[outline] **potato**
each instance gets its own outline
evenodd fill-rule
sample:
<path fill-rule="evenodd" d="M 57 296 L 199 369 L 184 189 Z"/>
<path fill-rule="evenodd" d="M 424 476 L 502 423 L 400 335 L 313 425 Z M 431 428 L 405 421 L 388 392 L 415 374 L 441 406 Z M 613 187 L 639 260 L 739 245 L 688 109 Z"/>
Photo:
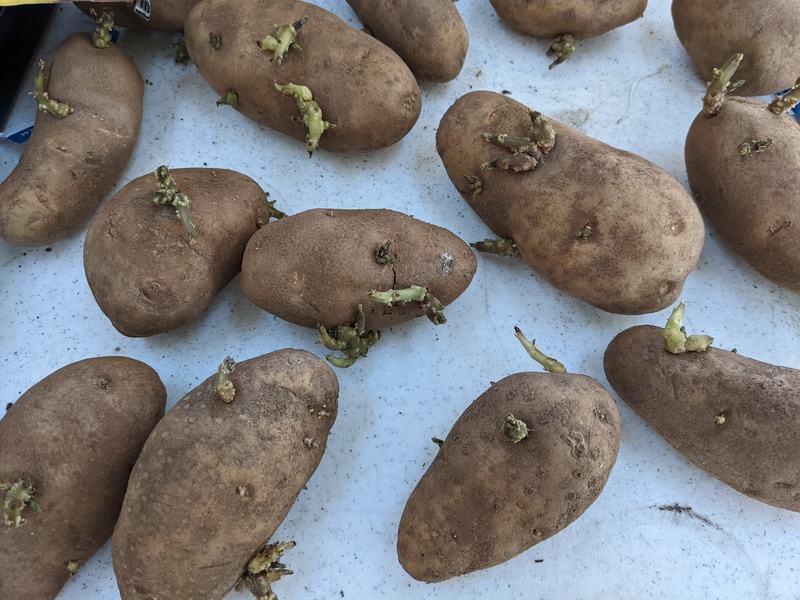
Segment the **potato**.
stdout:
<path fill-rule="evenodd" d="M 45 96 L 68 106 L 73 111 L 62 118 L 41 110 L 37 113 L 33 131 L 14 170 L 0 185 L 0 235 L 10 244 L 24 246 L 47 245 L 71 235 L 85 223 L 117 181 L 126 167 L 137 139 L 142 119 L 143 81 L 136 64 L 121 50 L 112 44 L 105 48 L 95 48 L 88 34 L 79 33 L 69 36 L 57 48 L 52 60 Z M 44 73 L 40 72 L 36 88 L 44 93 Z"/>
<path fill-rule="evenodd" d="M 112 547 L 113 565 L 123 600 L 180 599 L 184 600 L 221 599 L 240 580 L 250 560 L 275 532 L 320 462 L 337 413 L 338 380 L 326 364 L 306 351 L 286 349 L 241 362 L 231 373 L 229 364 L 220 370 L 236 391 L 228 403 L 214 389 L 231 390 L 219 384 L 219 376 L 212 376 L 190 392 L 171 409 L 149 437 L 132 472 L 120 519 L 114 532 Z"/>
<path fill-rule="evenodd" d="M 432 463 L 411 494 L 400 519 L 397 548 L 400 564 L 415 580 L 435 582 L 500 564 L 564 529 L 592 504 L 604 487 L 616 459 L 620 442 L 620 419 L 613 399 L 601 384 L 586 375 L 524 372 L 509 376 L 497 382 L 469 406 L 457 420 Z M 512 426 L 520 420 L 530 428 L 526 438 L 514 444 L 503 431 L 508 417 Z"/>
<path fill-rule="evenodd" d="M 188 17 L 185 30 L 187 50 L 200 72 L 218 94 L 246 117 L 306 143 L 309 154 L 318 147 L 333 152 L 364 152 L 392 145 L 404 137 L 417 121 L 421 107 L 420 92 L 413 74 L 395 53 L 374 38 L 349 26 L 337 16 L 317 6 L 296 0 L 276 0 L 266 3 L 255 0 L 203 0 L 193 8 Z"/>
<path fill-rule="evenodd" d="M 796 434 L 800 427 L 800 371 L 761 362 L 738 354 L 711 347 L 702 352 L 670 353 L 665 349 L 664 330 L 658 327 L 641 325 L 627 329 L 615 337 L 605 352 L 604 367 L 609 382 L 621 399 L 688 460 L 729 486 L 750 497 L 780 508 L 800 512 L 800 437 Z"/>
<path fill-rule="evenodd" d="M 395 211 L 384 209 L 360 209 L 348 210 L 312 209 L 277 221 L 258 231 L 247 244 L 242 264 L 242 288 L 246 296 L 257 306 L 290 322 L 307 327 L 317 327 L 318 323 L 329 329 L 356 321 L 357 306 L 363 305 L 366 330 L 387 328 L 423 315 L 427 312 L 420 302 L 387 305 L 371 299 L 368 292 L 406 289 L 413 285 L 425 288 L 445 306 L 455 300 L 469 285 L 476 270 L 477 262 L 473 252 L 462 240 L 447 230 Z"/>
<path fill-rule="evenodd" d="M 693 122 L 687 135 L 685 147 L 685 160 L 690 187 L 702 212 L 726 244 L 761 274 L 776 284 L 800 294 L 800 230 L 796 223 L 800 208 L 800 125 L 792 118 L 780 111 L 789 108 L 790 102 L 777 101 L 769 104 L 758 100 L 734 97 L 725 99 L 700 113 Z M 800 97 L 800 89 L 796 89 L 793 96 Z"/>
<path fill-rule="evenodd" d="M 50 600 L 55 598 L 70 576 L 110 538 L 123 501 L 129 474 L 149 433 L 165 412 L 166 391 L 158 375 L 148 366 L 136 360 L 117 356 L 86 359 L 63 367 L 30 388 L 13 404 L 0 422 L 0 505 L 4 511 L 0 524 L 0 598 L 11 600 Z"/>
<path fill-rule="evenodd" d="M 246 243 L 259 227 L 268 222 L 270 207 L 264 192 L 257 183 L 245 175 L 232 170 L 205 168 L 174 169 L 171 173 L 161 166 L 156 175 L 150 174 L 134 179 L 117 192 L 100 210 L 90 224 L 84 244 L 84 268 L 90 288 L 99 306 L 119 332 L 132 337 L 150 336 L 177 328 L 194 320 L 205 310 L 216 295 L 239 273 Z M 193 237 L 187 230 L 172 205 L 153 202 L 160 185 L 164 187 L 170 176 L 180 192 L 189 198 L 187 226 L 196 233 Z"/>
<path fill-rule="evenodd" d="M 622 26 L 642 17 L 647 5 L 648 0 L 490 0 L 493 8 L 504 22 L 515 29 L 532 36 L 550 38 L 558 37 L 548 53 L 557 57 L 551 68 L 569 57 L 575 49 L 574 40 L 595 37 Z"/>
<path fill-rule="evenodd" d="M 745 56 L 737 76 L 747 82 L 739 91 L 744 95 L 753 96 L 772 94 L 791 87 L 800 72 L 800 37 L 795 32 L 800 31 L 800 4 L 795 0 L 705 0 L 701 2 L 694 0 L 672 0 L 672 14 L 675 30 L 679 39 L 704 81 L 710 76 L 712 69 L 722 64 L 734 53 L 741 53 Z"/>
<path fill-rule="evenodd" d="M 135 1 L 131 0 L 125 2 L 75 2 L 76 6 L 85 13 L 89 14 L 90 9 L 99 13 L 104 10 L 111 11 L 115 23 L 122 27 L 137 29 L 177 32 L 183 31 L 188 12 L 199 0 L 157 0 L 149 2 L 151 10 L 150 18 L 146 19 L 135 12 Z"/>
<path fill-rule="evenodd" d="M 638 314 L 658 311 L 673 303 L 682 290 L 684 280 L 697 263 L 704 240 L 704 226 L 699 211 L 682 185 L 664 170 L 639 156 L 611 147 L 555 121 L 549 121 L 511 98 L 492 92 L 471 92 L 460 98 L 443 116 L 436 137 L 437 149 L 451 181 L 474 210 L 496 235 L 513 240 L 520 256 L 545 279 L 559 289 L 594 306 L 613 313 Z M 547 137 L 551 144 L 533 142 L 530 137 Z M 550 122 L 554 138 L 545 134 Z"/>
<path fill-rule="evenodd" d="M 346 0 L 358 17 L 376 38 L 394 50 L 403 60 L 420 81 L 445 82 L 453 80 L 462 69 L 468 48 L 468 31 L 453 0 Z"/>

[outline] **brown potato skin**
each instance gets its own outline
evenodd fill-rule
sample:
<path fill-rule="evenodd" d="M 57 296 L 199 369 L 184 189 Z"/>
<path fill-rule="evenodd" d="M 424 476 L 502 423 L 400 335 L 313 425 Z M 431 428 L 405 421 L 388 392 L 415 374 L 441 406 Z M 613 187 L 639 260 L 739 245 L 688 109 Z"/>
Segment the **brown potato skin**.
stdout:
<path fill-rule="evenodd" d="M 171 32 L 182 32 L 189 11 L 200 0 L 158 0 L 152 2 L 150 20 L 145 20 L 134 12 L 135 1 L 125 2 L 76 2 L 75 5 L 83 12 L 87 14 L 92 9 L 101 15 L 103 10 L 110 10 L 116 25 L 127 28 Z"/>
<path fill-rule="evenodd" d="M 152 173 L 130 181 L 103 205 L 89 226 L 84 245 L 84 268 L 90 288 L 101 309 L 120 333 L 133 337 L 149 336 L 169 331 L 193 321 L 205 310 L 213 299 L 240 271 L 242 256 L 248 240 L 269 218 L 269 206 L 264 192 L 257 183 L 245 175 L 232 170 L 205 168 L 171 169 L 178 188 L 190 198 L 190 215 L 197 232 L 195 245 L 190 245 L 188 236 L 172 207 L 155 204 L 152 200 L 156 190 L 156 178 Z"/>
<path fill-rule="evenodd" d="M 9 528 L 0 518 L 0 598 L 11 600 L 53 600 L 70 577 L 66 564 L 72 561 L 82 565 L 110 538 L 123 501 L 129 474 L 149 433 L 165 412 L 166 390 L 156 372 L 144 363 L 126 357 L 100 357 L 83 360 L 63 367 L 30 388 L 13 405 L 0 422 L 0 482 L 15 483 L 21 479 L 32 482 L 41 512 L 23 511 L 26 522 L 16 528 Z"/>
<path fill-rule="evenodd" d="M 490 0 L 493 7 L 502 20 L 515 29 L 536 37 L 553 37 L 568 33 L 579 39 L 595 37 L 642 17 L 647 5 L 647 0 Z"/>
<path fill-rule="evenodd" d="M 391 48 L 400 56 L 420 81 L 447 82 L 455 79 L 462 69 L 468 49 L 468 31 L 453 0 L 346 0 L 361 21 L 374 36 Z"/>
<path fill-rule="evenodd" d="M 686 458 L 711 475 L 745 495 L 779 508 L 800 512 L 800 391 L 800 371 L 758 361 L 736 353 L 710 347 L 705 351 L 673 355 L 664 348 L 663 329 L 652 326 L 636 326 L 619 333 L 609 345 L 604 356 L 605 373 L 612 387 L 624 402 Z M 714 420 L 722 414 L 725 423 L 719 424 Z"/>
<path fill-rule="evenodd" d="M 735 74 L 735 79 L 743 79 L 746 83 L 734 93 L 750 96 L 769 95 L 792 87 L 800 73 L 800 4 L 794 0 L 705 0 L 701 2 L 694 0 L 673 0 L 672 13 L 674 28 L 681 43 L 694 63 L 700 77 L 706 82 L 711 79 L 714 68 L 720 68 L 734 53 L 742 53 L 744 57 Z"/>
<path fill-rule="evenodd" d="M 338 382 L 330 367 L 307 351 L 285 349 L 238 363 L 230 378 L 237 391 L 232 403 L 226 405 L 213 391 L 214 375 L 181 399 L 167 414 L 150 436 L 132 473 L 122 512 L 113 536 L 112 557 L 122 600 L 180 599 L 185 600 L 218 600 L 232 589 L 250 559 L 274 534 L 321 460 L 337 412 Z M 303 442 L 311 437 L 317 446 Z"/>
<path fill-rule="evenodd" d="M 467 408 L 455 423 L 436 456 L 410 496 L 400 519 L 397 548 L 400 564 L 415 580 L 436 582 L 502 563 L 561 531 L 581 515 L 601 493 L 616 460 L 620 443 L 620 418 L 612 396 L 598 381 L 583 375 L 523 372 L 511 375 L 494 384 Z M 510 413 L 531 427 L 528 437 L 515 444 L 505 437 L 502 424 Z"/>
<path fill-rule="evenodd" d="M 514 239 L 522 259 L 552 285 L 576 298 L 611 313 L 638 314 L 658 311 L 671 305 L 680 294 L 685 278 L 697 263 L 704 240 L 704 225 L 697 207 L 683 186 L 663 169 L 641 157 L 607 145 L 550 119 L 556 134 L 555 146 L 533 171 L 521 173 L 498 169 L 482 169 L 481 164 L 509 155 L 505 149 L 482 139 L 481 132 L 529 137 L 532 123 L 525 105 L 498 93 L 477 91 L 459 98 L 443 117 L 436 135 L 437 150 L 452 182 L 473 209 L 497 236 Z M 464 178 L 475 175 L 483 180 L 482 192 L 475 195 Z M 593 229 L 586 239 L 574 235 L 588 224 Z"/>
<path fill-rule="evenodd" d="M 412 285 L 424 286 L 446 307 L 467 289 L 477 268 L 477 260 L 468 245 L 448 230 L 420 221 L 402 213 L 386 209 L 358 209 L 350 210 L 312 209 L 279 220 L 260 230 L 248 243 L 242 263 L 242 288 L 246 296 L 257 306 L 292 323 L 314 328 L 319 322 L 329 329 L 355 322 L 359 303 L 363 306 L 367 329 L 383 329 L 422 316 L 424 312 L 417 301 L 390 307 L 371 300 L 367 294 L 372 290 L 404 289 Z M 378 264 L 375 249 L 391 240 L 390 255 L 398 261 L 394 264 Z"/>
<path fill-rule="evenodd" d="M 292 83 L 308 86 L 322 110 L 323 118 L 337 126 L 322 134 L 319 148 L 333 152 L 365 152 L 390 146 L 406 135 L 417 121 L 421 107 L 420 91 L 412 73 L 397 55 L 378 40 L 348 25 L 337 16 L 317 6 L 296 0 L 202 0 L 189 14 L 185 29 L 187 50 L 202 75 L 221 97 L 231 90 L 238 92 L 239 99 L 234 108 L 250 119 L 304 142 L 307 129 L 298 120 L 300 113 L 295 99 L 278 91 L 274 85 Z M 271 62 L 272 53 L 262 51 L 257 44 L 268 34 L 275 35 L 277 24 L 293 23 L 304 16 L 310 17 L 298 32 L 296 40 L 303 50 L 290 50 L 281 65 Z M 222 45 L 217 51 L 209 43 L 209 32 L 222 36 Z"/>
<path fill-rule="evenodd" d="M 701 210 L 727 245 L 764 276 L 776 284 L 800 294 L 800 229 L 797 225 L 800 203 L 800 125 L 790 116 L 773 114 L 766 103 L 745 98 L 728 98 L 715 116 L 698 115 L 690 127 L 685 144 L 685 159 L 690 187 Z M 772 138 L 772 146 L 746 157 L 739 154 L 739 148 L 743 143 Z"/>
<path fill-rule="evenodd" d="M 33 131 L 14 170 L 0 185 L 0 235 L 10 244 L 22 246 L 38 246 L 50 244 L 71 235 L 84 224 L 116 183 L 126 167 L 137 140 L 142 118 L 143 81 L 137 66 L 124 52 L 112 44 L 106 49 L 93 48 L 89 34 L 79 33 L 68 37 L 57 48 L 51 62 L 47 87 L 50 97 L 72 107 L 74 112 L 62 119 L 41 111 L 37 112 Z"/>

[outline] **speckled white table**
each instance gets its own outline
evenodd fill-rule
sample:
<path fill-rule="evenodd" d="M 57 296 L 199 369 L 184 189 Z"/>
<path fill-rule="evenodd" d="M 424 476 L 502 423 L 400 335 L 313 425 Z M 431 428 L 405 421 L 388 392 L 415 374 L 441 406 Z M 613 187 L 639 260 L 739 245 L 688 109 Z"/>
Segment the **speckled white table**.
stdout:
<path fill-rule="evenodd" d="M 663 324 L 668 312 L 639 317 L 609 315 L 554 290 L 520 262 L 479 257 L 479 269 L 469 290 L 447 309 L 449 324 L 435 329 L 424 319 L 385 331 L 380 344 L 350 370 L 340 371 L 340 411 L 323 462 L 275 537 L 298 541 L 285 560 L 294 573 L 274 586 L 280 598 L 289 599 L 610 599 L 726 599 L 793 600 L 800 597 L 800 516 L 744 497 L 688 463 L 620 402 L 623 436 L 618 462 L 600 499 L 566 530 L 501 566 L 431 586 L 414 581 L 398 565 L 395 548 L 398 520 L 408 495 L 436 453 L 431 436 L 443 437 L 461 411 L 493 381 L 517 371 L 538 370 L 514 338 L 513 325 L 519 326 L 571 370 L 605 381 L 601 360 L 607 342 L 621 330 L 638 323 Z M 459 0 L 458 5 L 470 32 L 470 50 L 461 75 L 449 84 L 423 85 L 423 112 L 415 128 L 395 147 L 365 155 L 306 154 L 303 145 L 250 122 L 232 110 L 215 106 L 216 96 L 193 66 L 173 63 L 174 35 L 125 31 L 119 41 L 138 64 L 146 80 L 144 124 L 135 154 L 119 185 L 160 165 L 233 168 L 252 176 L 289 214 L 313 207 L 389 207 L 448 228 L 469 242 L 491 235 L 452 187 L 435 151 L 434 136 L 440 117 L 454 100 L 471 89 L 507 90 L 513 98 L 617 147 L 636 152 L 662 166 L 685 184 L 682 141 L 698 109 L 704 86 L 673 33 L 668 0 L 652 0 L 643 19 L 594 40 L 582 42 L 572 60 L 549 72 L 545 41 L 518 35 L 502 25 L 486 0 Z M 287 346 L 322 353 L 313 332 L 284 322 L 254 307 L 241 293 L 238 278 L 221 293 L 203 318 L 174 332 L 144 339 L 128 339 L 116 332 L 95 304 L 82 272 L 82 232 L 46 248 L 24 249 L 0 243 L 0 342 L 3 377 L 0 411 L 43 376 L 70 362 L 92 356 L 115 354 L 142 359 L 161 373 L 172 404 L 213 372 L 226 354 L 240 360 Z M 768 283 L 708 233 L 701 260 L 685 285 L 689 330 L 712 333 L 718 346 L 776 364 L 800 367 L 800 297 Z M 119 599 L 107 544 L 64 589 L 59 600 Z M 71 6 L 59 7 L 38 55 L 45 57 L 72 30 L 91 30 L 91 22 Z M 0 179 L 12 171 L 21 148 L 5 140 L 0 143 Z M 33 117 L 34 101 L 20 94 L 12 121 Z M 344 0 L 317 2 L 357 24 Z"/>

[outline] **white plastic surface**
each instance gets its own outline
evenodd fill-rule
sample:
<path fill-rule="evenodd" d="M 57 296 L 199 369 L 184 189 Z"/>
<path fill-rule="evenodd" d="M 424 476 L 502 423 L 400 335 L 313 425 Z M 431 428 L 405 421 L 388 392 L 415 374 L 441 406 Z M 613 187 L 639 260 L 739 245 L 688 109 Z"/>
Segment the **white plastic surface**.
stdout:
<path fill-rule="evenodd" d="M 620 401 L 623 435 L 618 462 L 601 497 L 570 527 L 503 565 L 434 585 L 418 583 L 401 570 L 396 555 L 397 524 L 406 499 L 438 450 L 430 437 L 444 437 L 459 414 L 494 381 L 517 371 L 539 370 L 513 336 L 515 324 L 574 372 L 586 373 L 605 383 L 601 355 L 614 334 L 637 323 L 664 324 L 669 311 L 637 317 L 606 314 L 553 289 L 520 261 L 480 256 L 478 271 L 468 292 L 447 308 L 448 324 L 435 328 L 424 318 L 383 332 L 382 341 L 351 369 L 337 371 L 341 384 L 340 409 L 324 460 L 275 537 L 298 542 L 284 559 L 294 574 L 274 585 L 280 599 L 379 599 L 460 600 L 474 598 L 589 600 L 594 599 L 710 599 L 796 600 L 800 593 L 800 515 L 763 504 L 739 494 L 691 465 Z M 320 151 L 309 159 L 302 144 L 249 121 L 228 107 L 215 107 L 216 96 L 192 65 L 174 64 L 172 46 L 178 35 L 124 31 L 119 42 L 138 64 L 146 80 L 144 124 L 135 154 L 117 187 L 165 163 L 173 167 L 206 166 L 237 169 L 257 180 L 281 209 L 291 214 L 313 207 L 389 207 L 445 227 L 469 242 L 492 236 L 451 185 L 435 150 L 434 138 L 440 117 L 459 96 L 471 90 L 506 91 L 515 99 L 603 141 L 651 159 L 687 185 L 682 152 L 686 130 L 700 108 L 704 85 L 673 33 L 668 0 L 652 0 L 642 20 L 583 43 L 567 63 L 548 71 L 547 42 L 515 33 L 501 23 L 487 0 L 459 0 L 457 5 L 470 31 L 470 50 L 461 75 L 449 84 L 423 84 L 422 116 L 410 134 L 394 147 L 364 155 L 337 155 Z M 82 232 L 46 248 L 13 248 L 0 239 L 0 342 L 3 378 L 0 413 L 35 382 L 65 364 L 91 356 L 122 355 L 144 360 L 158 371 L 168 389 L 168 407 L 212 373 L 227 354 L 241 360 L 288 346 L 323 354 L 313 331 L 288 324 L 252 306 L 234 279 L 199 320 L 171 333 L 138 340 L 121 336 L 100 311 L 87 286 L 82 267 Z M 688 330 L 713 334 L 716 346 L 779 365 L 800 367 L 800 297 L 766 281 L 708 232 L 700 263 L 685 284 Z M 118 600 L 108 544 L 65 587 L 58 600 Z M 75 30 L 92 30 L 92 22 L 70 6 L 59 6 L 38 55 L 47 58 L 59 41 Z M 12 170 L 22 148 L 0 141 L 0 179 Z M 33 117 L 34 101 L 20 93 L 11 122 Z M 359 26 L 344 0 L 317 2 Z"/>

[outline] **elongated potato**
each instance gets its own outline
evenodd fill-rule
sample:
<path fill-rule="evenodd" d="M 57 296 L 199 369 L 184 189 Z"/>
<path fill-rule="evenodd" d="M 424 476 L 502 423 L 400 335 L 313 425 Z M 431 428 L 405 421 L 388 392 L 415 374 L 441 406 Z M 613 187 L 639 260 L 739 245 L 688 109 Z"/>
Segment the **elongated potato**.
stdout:
<path fill-rule="evenodd" d="M 192 9 L 186 23 L 186 46 L 193 61 L 203 76 L 220 96 L 227 96 L 235 109 L 251 119 L 297 139 L 306 141 L 309 153 L 318 147 L 332 152 L 367 151 L 386 147 L 399 141 L 416 123 L 421 109 L 420 92 L 413 74 L 396 54 L 376 39 L 351 27 L 335 15 L 314 5 L 296 0 L 274 0 L 266 3 L 255 0 L 203 0 Z M 285 52 L 268 48 L 285 48 Z M 297 50 L 288 40 L 301 47 Z"/>
<path fill-rule="evenodd" d="M 720 66 L 734 53 L 741 53 L 745 56 L 737 75 L 747 83 L 736 92 L 748 96 L 760 96 L 779 92 L 793 86 L 800 71 L 800 4 L 795 0 L 709 0 L 672 0 L 672 14 L 675 30 L 679 39 L 704 81 L 710 77 L 713 69 Z"/>
<path fill-rule="evenodd" d="M 191 238 L 172 205 L 154 203 L 159 184 L 157 176 L 150 174 L 135 179 L 124 186 L 102 207 L 90 224 L 84 244 L 84 268 L 90 288 L 101 309 L 122 334 L 133 337 L 150 336 L 177 328 L 197 318 L 208 306 L 217 293 L 238 274 L 247 240 L 269 220 L 269 205 L 264 192 L 257 183 L 245 175 L 231 170 L 206 168 L 174 169 L 170 174 L 180 192 L 189 198 L 188 215 L 196 235 Z"/>
<path fill-rule="evenodd" d="M 319 323 L 329 329 L 356 321 L 357 306 L 362 305 L 367 329 L 382 329 L 422 316 L 427 310 L 418 302 L 388 305 L 370 299 L 369 292 L 407 289 L 414 285 L 425 288 L 445 306 L 455 300 L 469 286 L 478 263 L 470 247 L 451 232 L 396 211 L 381 209 L 340 210 L 312 209 L 279 220 L 260 230 L 248 243 L 242 263 L 242 288 L 246 296 L 260 308 L 298 325 L 315 328 Z"/>
<path fill-rule="evenodd" d="M 133 470 L 119 521 L 113 535 L 113 565 L 123 600 L 179 599 L 184 600 L 219 600 L 229 592 L 244 573 L 249 561 L 275 532 L 318 465 L 325 449 L 327 437 L 337 415 L 338 381 L 329 366 L 306 351 L 285 349 L 242 362 L 227 376 L 236 393 L 228 404 L 216 391 L 218 376 L 211 377 L 185 396 L 169 412 L 149 437 Z"/>
<path fill-rule="evenodd" d="M 395 51 L 409 67 L 416 77 L 421 81 L 447 82 L 455 78 L 462 69 L 468 48 L 468 32 L 459 12 L 452 0 L 347 0 L 359 19 L 377 38 Z"/>
<path fill-rule="evenodd" d="M 70 576 L 110 538 L 121 507 L 130 472 L 149 433 L 164 413 L 167 392 L 157 374 L 144 363 L 125 357 L 102 357 L 83 360 L 63 367 L 29 389 L 12 406 L 0 422 L 0 509 L 3 513 L 0 523 L 0 597 L 4 600 L 53 600 Z"/>
<path fill-rule="evenodd" d="M 512 27 L 530 35 L 541 37 L 553 37 L 563 34 L 570 34 L 579 39 L 595 37 L 642 17 L 648 0 L 490 0 L 493 7 L 500 17 Z"/>
<path fill-rule="evenodd" d="M 664 329 L 643 325 L 629 328 L 616 336 L 605 351 L 604 364 L 606 376 L 616 393 L 670 444 L 694 464 L 743 494 L 779 508 L 800 511 L 800 396 L 800 371 L 761 362 L 736 353 L 710 347 L 704 351 L 673 354 L 665 350 Z"/>
<path fill-rule="evenodd" d="M 552 285 L 580 300 L 612 313 L 638 314 L 658 311 L 675 302 L 691 269 L 697 264 L 704 239 L 704 225 L 697 207 L 682 185 L 663 169 L 641 157 L 610 146 L 530 110 L 517 101 L 497 93 L 481 91 L 466 94 L 455 102 L 442 118 L 436 135 L 437 149 L 451 181 L 474 210 L 496 235 L 513 240 L 520 257 Z M 549 144 L 530 138 L 546 135 L 550 123 Z"/>
<path fill-rule="evenodd" d="M 136 64 L 121 50 L 112 44 L 105 48 L 95 48 L 88 34 L 79 33 L 69 36 L 58 47 L 51 62 L 47 90 L 50 98 L 69 106 L 73 112 L 61 118 L 40 110 L 37 114 L 33 131 L 14 170 L 0 185 L 0 235 L 11 244 L 23 246 L 41 246 L 60 240 L 75 232 L 85 223 L 118 180 L 127 165 L 137 139 L 142 119 L 143 81 Z"/>
<path fill-rule="evenodd" d="M 435 582 L 500 564 L 561 531 L 580 516 L 600 494 L 615 463 L 620 443 L 620 418 L 613 399 L 599 382 L 582 374 L 516 373 L 497 382 L 469 406 L 454 425 L 431 464 L 409 497 L 400 521 L 397 547 L 400 564 L 413 578 L 427 582 Z M 515 443 L 503 432 L 507 419 L 512 421 L 516 435 L 519 420 L 527 425 L 527 437 Z"/>
<path fill-rule="evenodd" d="M 770 104 L 754 99 L 732 97 L 724 99 L 718 107 L 698 114 L 689 129 L 685 145 L 685 159 L 689 185 L 701 210 L 726 244 L 760 273 L 773 282 L 796 293 L 800 293 L 800 228 L 796 225 L 800 210 L 800 126 L 793 117 L 781 113 L 791 107 L 790 101 L 782 109 L 780 99 Z M 800 98 L 800 87 L 793 91 L 795 98 Z"/>

